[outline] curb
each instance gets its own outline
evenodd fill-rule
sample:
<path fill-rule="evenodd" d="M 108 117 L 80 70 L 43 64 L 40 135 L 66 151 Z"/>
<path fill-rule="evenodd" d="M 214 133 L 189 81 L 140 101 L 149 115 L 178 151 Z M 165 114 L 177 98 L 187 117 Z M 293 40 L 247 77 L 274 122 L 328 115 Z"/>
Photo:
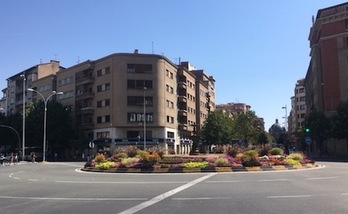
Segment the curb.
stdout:
<path fill-rule="evenodd" d="M 106 170 L 101 170 L 89 167 L 80 169 L 82 170 L 80 171 L 91 172 L 114 173 L 193 173 L 216 172 L 220 173 L 229 172 L 246 172 L 269 171 L 276 171 L 297 170 L 301 170 L 306 169 L 317 168 L 321 165 L 315 164 L 303 164 L 305 165 L 293 166 L 288 166 L 280 165 L 276 166 L 252 167 L 219 167 L 203 169 L 195 168 L 187 169 L 189 168 L 176 168 L 178 169 L 166 168 L 153 169 L 147 168 L 114 168 Z"/>

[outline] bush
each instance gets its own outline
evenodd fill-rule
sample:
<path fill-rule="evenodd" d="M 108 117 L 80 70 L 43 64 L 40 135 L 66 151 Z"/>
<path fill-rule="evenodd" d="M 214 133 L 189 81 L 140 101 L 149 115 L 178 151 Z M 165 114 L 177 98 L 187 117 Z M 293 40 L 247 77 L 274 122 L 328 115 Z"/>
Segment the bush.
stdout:
<path fill-rule="evenodd" d="M 156 163 L 160 160 L 161 160 L 160 156 L 156 153 L 151 154 L 148 152 L 140 152 L 139 155 L 141 163 L 146 167 L 149 167 L 155 164 Z"/>
<path fill-rule="evenodd" d="M 220 158 L 216 160 L 215 163 L 217 167 L 227 167 L 231 166 L 228 159 L 224 158 Z"/>
<path fill-rule="evenodd" d="M 251 150 L 244 152 L 242 156 L 241 157 L 242 162 L 243 166 L 251 167 L 252 166 L 260 166 L 260 163 L 258 161 L 259 156 L 258 151 L 254 150 Z"/>
<path fill-rule="evenodd" d="M 200 169 L 207 168 L 209 165 L 209 163 L 205 161 L 203 162 L 188 162 L 184 164 L 184 167 L 190 169 Z"/>
<path fill-rule="evenodd" d="M 269 154 L 271 149 L 272 149 L 272 147 L 268 145 L 263 145 L 258 148 L 259 154 L 260 156 L 264 156 Z"/>
<path fill-rule="evenodd" d="M 297 166 L 301 165 L 300 161 L 298 160 L 291 159 L 287 159 L 285 162 L 292 166 Z"/>
<path fill-rule="evenodd" d="M 231 146 L 227 148 L 225 154 L 226 152 L 226 155 L 230 156 L 235 158 L 238 153 L 242 153 L 243 152 L 243 148 L 239 146 L 234 145 L 232 146 Z"/>
<path fill-rule="evenodd" d="M 96 163 L 97 161 L 98 165 L 100 163 L 102 163 L 106 161 L 106 159 L 104 155 L 105 154 L 98 154 L 99 155 L 96 155 L 95 159 L 94 159 Z"/>
<path fill-rule="evenodd" d="M 122 159 L 121 163 L 122 165 L 123 166 L 129 168 L 139 164 L 140 159 L 135 157 L 131 157 L 133 158 L 128 158 Z"/>
<path fill-rule="evenodd" d="M 302 161 L 304 159 L 304 155 L 301 153 L 293 153 L 288 156 L 286 157 L 289 159 L 300 161 Z"/>
<path fill-rule="evenodd" d="M 270 150 L 270 154 L 273 155 L 283 155 L 284 153 L 283 149 L 279 148 L 273 148 Z"/>
<path fill-rule="evenodd" d="M 115 162 L 103 162 L 105 163 L 101 163 L 97 165 L 96 164 L 96 168 L 102 170 L 107 170 L 113 167 L 114 163 Z"/>
<path fill-rule="evenodd" d="M 137 150 L 138 150 L 136 146 L 128 146 L 130 147 L 126 147 L 125 151 L 124 151 L 127 155 L 129 157 L 135 157 L 137 154 Z"/>

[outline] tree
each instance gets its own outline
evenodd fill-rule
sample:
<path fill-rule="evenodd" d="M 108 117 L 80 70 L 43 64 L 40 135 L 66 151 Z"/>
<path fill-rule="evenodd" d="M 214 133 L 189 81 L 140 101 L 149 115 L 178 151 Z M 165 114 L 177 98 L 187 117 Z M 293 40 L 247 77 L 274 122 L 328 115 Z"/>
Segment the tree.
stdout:
<path fill-rule="evenodd" d="M 236 116 L 233 123 L 235 132 L 238 139 L 242 139 L 246 144 L 251 143 L 256 144 L 258 141 L 259 134 L 263 131 L 260 126 L 260 123 L 258 118 L 253 111 L 250 111 L 245 114 L 241 114 Z"/>
<path fill-rule="evenodd" d="M 348 99 L 347 101 L 341 102 L 338 108 L 337 113 L 333 115 L 330 119 L 331 119 L 331 136 L 338 139 L 345 139 L 347 143 L 347 149 L 348 147 Z"/>
<path fill-rule="evenodd" d="M 323 142 L 327 139 L 329 135 L 330 125 L 330 121 L 325 115 L 323 112 L 313 111 L 306 117 L 305 122 L 305 130 L 309 129 L 308 130 L 306 134 L 318 143 L 318 146 L 321 153 L 323 150 Z"/>
<path fill-rule="evenodd" d="M 206 119 L 202 128 L 202 135 L 204 142 L 204 144 L 208 145 L 217 144 L 224 144 L 229 143 L 233 140 L 232 119 L 227 115 L 229 114 L 225 113 L 221 110 L 215 110 L 217 111 L 210 112 L 207 119 Z"/>
<path fill-rule="evenodd" d="M 65 150 L 71 147 L 70 141 L 74 136 L 75 131 L 72 122 L 70 115 L 71 111 L 63 106 L 62 104 L 54 101 L 49 101 L 47 104 L 47 120 L 46 129 L 47 135 L 46 135 L 48 154 L 49 156 L 55 153 L 61 153 Z M 42 146 L 43 140 L 43 132 L 44 102 L 40 101 L 28 107 L 27 126 L 27 136 L 31 136 L 27 138 L 27 145 L 34 146 Z"/>
<path fill-rule="evenodd" d="M 264 130 L 263 132 L 260 133 L 258 137 L 258 143 L 262 144 L 263 145 L 267 144 L 269 142 L 267 134 Z"/>

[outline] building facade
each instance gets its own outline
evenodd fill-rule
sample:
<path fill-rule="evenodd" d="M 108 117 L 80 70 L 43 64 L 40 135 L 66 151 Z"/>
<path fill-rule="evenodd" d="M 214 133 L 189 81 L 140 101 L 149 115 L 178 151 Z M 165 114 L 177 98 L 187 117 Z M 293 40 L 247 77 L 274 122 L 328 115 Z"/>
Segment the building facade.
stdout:
<path fill-rule="evenodd" d="M 297 81 L 297 82 L 294 89 L 294 96 L 291 97 L 291 109 L 290 114 L 288 118 L 288 129 L 289 141 L 291 145 L 297 147 L 297 149 L 300 145 L 300 139 L 296 136 L 297 132 L 303 130 L 304 128 L 304 123 L 306 115 L 307 108 L 306 103 L 306 96 L 304 84 L 304 79 L 301 79 Z"/>
<path fill-rule="evenodd" d="M 323 112 L 327 117 L 336 112 L 340 102 L 348 100 L 348 11 L 348 2 L 345 3 L 318 10 L 317 16 L 312 18 L 313 24 L 310 30 L 309 39 L 311 49 L 310 54 L 311 59 L 304 82 L 306 91 L 307 114 L 313 111 L 318 111 Z M 324 153 L 334 155 L 347 155 L 348 153 L 346 142 L 333 140 L 329 140 L 325 146 Z M 315 142 L 312 145 L 314 152 L 319 151 L 319 149 Z"/>
<path fill-rule="evenodd" d="M 140 54 L 137 50 L 133 53 L 116 53 L 94 61 L 90 60 L 40 76 L 40 78 L 31 78 L 32 72 L 25 72 L 27 80 L 32 79 L 27 87 L 41 92 L 54 90 L 63 94 L 54 97 L 67 108 L 71 109 L 74 122 L 84 135 L 85 139 L 92 143 L 98 151 L 109 151 L 120 146 L 135 145 L 141 148 L 159 145 L 181 153 L 189 153 L 193 142 L 199 139 L 194 137 L 198 135 L 209 111 L 215 110 L 215 81 L 212 76 L 207 76 L 203 70 L 194 70 L 187 61 L 177 65 L 163 56 L 151 54 Z M 9 104 L 7 112 L 13 113 L 20 110 L 22 91 L 20 73 L 8 79 L 8 87 L 16 86 L 16 93 L 7 95 L 7 99 L 14 99 L 13 103 Z M 28 92 L 27 101 L 35 101 L 39 99 L 38 94 Z"/>

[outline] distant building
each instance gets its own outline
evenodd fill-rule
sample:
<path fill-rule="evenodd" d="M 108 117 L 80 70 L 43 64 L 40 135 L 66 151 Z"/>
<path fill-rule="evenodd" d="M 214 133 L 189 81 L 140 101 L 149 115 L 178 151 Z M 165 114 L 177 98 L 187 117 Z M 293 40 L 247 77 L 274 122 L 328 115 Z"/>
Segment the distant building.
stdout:
<path fill-rule="evenodd" d="M 250 111 L 251 111 L 251 106 L 244 103 L 228 103 L 226 104 L 222 104 L 216 105 L 216 109 L 219 109 L 224 111 L 228 113 L 232 117 L 234 117 L 238 115 L 245 114 Z M 264 130 L 264 119 L 262 118 L 258 118 L 259 120 L 259 124 L 262 130 Z"/>
<path fill-rule="evenodd" d="M 288 120 L 288 131 L 290 144 L 294 146 L 299 146 L 300 144 L 299 140 L 300 141 L 301 140 L 296 137 L 296 133 L 304 128 L 304 123 L 306 115 L 307 108 L 306 105 L 306 96 L 304 84 L 304 79 L 299 79 L 301 80 L 298 80 L 295 86 L 294 92 L 294 96 L 291 97 L 291 109 L 290 114 Z"/>
<path fill-rule="evenodd" d="M 202 70 L 197 70 L 187 62 L 182 62 L 178 66 L 162 55 L 146 54 L 141 54 L 137 50 L 133 53 L 116 53 L 93 61 L 89 60 L 67 68 L 60 67 L 58 62 L 52 61 L 48 64 L 42 64 L 35 66 L 8 78 L 8 89 L 5 98 L 7 105 L 7 112 L 10 114 L 21 111 L 23 95 L 23 73 L 26 79 L 26 88 L 32 88 L 47 96 L 54 90 L 64 93 L 53 98 L 72 110 L 72 118 L 87 139 L 95 144 L 97 150 L 109 151 L 119 146 L 135 145 L 139 147 L 161 145 L 174 150 L 178 153 L 188 153 L 191 145 L 194 140 L 198 144 L 201 128 L 210 111 L 215 110 L 215 81 L 213 77 L 208 75 Z M 27 92 L 26 102 L 35 102 L 41 98 L 37 93 Z"/>
<path fill-rule="evenodd" d="M 216 109 L 220 109 L 225 111 L 229 113 L 234 116 L 241 114 L 244 114 L 250 111 L 251 107 L 251 106 L 244 103 L 229 103 L 225 104 L 220 104 L 216 106 Z"/>

